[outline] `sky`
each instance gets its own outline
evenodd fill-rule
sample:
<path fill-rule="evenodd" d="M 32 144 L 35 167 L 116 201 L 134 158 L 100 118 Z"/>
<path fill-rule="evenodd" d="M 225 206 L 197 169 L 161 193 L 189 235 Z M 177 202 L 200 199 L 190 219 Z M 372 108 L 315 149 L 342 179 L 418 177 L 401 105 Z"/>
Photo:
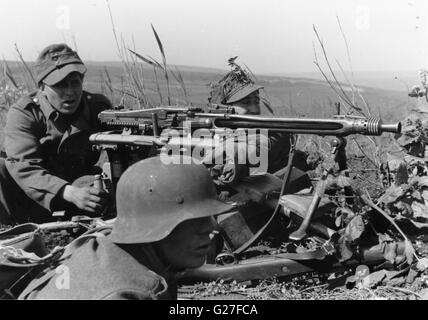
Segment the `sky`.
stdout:
<path fill-rule="evenodd" d="M 237 61 L 247 65 L 254 73 L 279 74 L 306 72 L 316 72 L 314 47 L 319 60 L 322 64 L 322 52 L 313 29 L 314 25 L 321 38 L 334 69 L 338 69 L 337 60 L 344 69 L 371 71 L 416 70 L 428 67 L 428 0 L 221 0 L 109 0 L 116 31 L 119 37 L 123 38 L 128 47 L 135 48 L 137 52 L 160 59 L 160 53 L 150 25 L 155 27 L 163 43 L 169 64 L 197 66 L 226 69 L 228 57 L 239 56 Z M 16 59 L 14 44 L 18 45 L 26 60 L 34 61 L 41 50 L 51 43 L 65 42 L 72 46 L 76 46 L 82 59 L 94 61 L 114 61 L 119 59 L 112 29 L 112 25 L 106 0 L 0 0 L 0 54 L 7 59 Z M 345 35 L 349 50 L 349 54 L 343 34 Z M 339 28 L 338 17 L 343 31 Z"/>

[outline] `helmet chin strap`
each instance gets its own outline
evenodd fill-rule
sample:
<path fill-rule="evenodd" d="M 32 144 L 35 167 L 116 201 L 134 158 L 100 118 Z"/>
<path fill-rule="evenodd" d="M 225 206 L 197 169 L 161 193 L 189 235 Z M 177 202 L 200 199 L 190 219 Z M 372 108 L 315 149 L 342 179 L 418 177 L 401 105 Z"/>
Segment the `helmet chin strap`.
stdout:
<path fill-rule="evenodd" d="M 156 242 L 148 244 L 153 248 L 153 249 L 159 259 L 161 263 L 165 268 L 165 271 L 168 272 L 176 273 L 183 272 L 187 269 L 185 268 L 174 268 L 169 262 L 163 253 L 163 252 L 159 247 L 157 244 L 159 242 Z"/>

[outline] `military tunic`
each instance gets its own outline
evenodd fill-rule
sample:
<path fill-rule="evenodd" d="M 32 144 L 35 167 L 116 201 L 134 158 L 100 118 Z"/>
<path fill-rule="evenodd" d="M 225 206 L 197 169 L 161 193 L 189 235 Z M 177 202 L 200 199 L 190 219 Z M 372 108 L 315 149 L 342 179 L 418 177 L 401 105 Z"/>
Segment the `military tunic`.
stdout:
<path fill-rule="evenodd" d="M 171 300 L 177 298 L 177 287 L 174 273 L 170 272 L 162 263 L 151 244 L 141 244 L 137 253 L 133 255 L 111 241 L 105 236 L 98 236 L 91 239 L 76 249 L 69 259 L 65 260 L 62 264 L 42 273 L 33 280 L 21 294 L 19 299 L 53 300 L 51 299 L 72 300 Z"/>
<path fill-rule="evenodd" d="M 99 158 L 99 153 L 93 151 L 88 139 L 90 134 L 101 131 L 102 127 L 98 119 L 98 113 L 112 106 L 106 97 L 98 94 L 92 94 L 84 91 L 77 111 L 72 115 L 65 115 L 58 112 L 48 101 L 43 92 L 38 91 L 20 99 L 8 112 L 5 133 L 5 149 L 7 156 L 6 160 L 0 162 L 0 223 L 23 223 L 28 221 L 41 222 L 49 220 L 50 211 L 59 210 L 64 210 L 68 204 L 61 201 L 59 195 L 65 186 L 81 176 L 92 173 L 93 168 Z"/>

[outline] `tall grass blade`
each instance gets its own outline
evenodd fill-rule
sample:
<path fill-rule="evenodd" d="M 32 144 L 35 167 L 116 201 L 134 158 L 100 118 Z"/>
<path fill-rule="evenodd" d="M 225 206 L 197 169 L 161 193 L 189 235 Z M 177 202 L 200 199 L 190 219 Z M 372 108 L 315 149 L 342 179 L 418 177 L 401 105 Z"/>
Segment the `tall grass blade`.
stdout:
<path fill-rule="evenodd" d="M 34 76 L 31 70 L 28 65 L 23 58 L 23 57 L 16 43 L 15 44 L 15 49 L 18 55 L 20 60 L 28 74 L 31 78 L 33 83 L 32 87 L 34 87 L 34 88 L 38 86 L 37 81 L 36 81 Z"/>
<path fill-rule="evenodd" d="M 189 105 L 191 105 L 190 100 L 189 102 L 188 93 L 185 84 L 184 80 L 180 71 L 177 66 L 175 66 L 176 72 L 177 73 L 173 72 L 170 68 L 170 71 L 173 76 L 176 80 L 177 82 L 180 86 L 183 91 L 186 103 Z"/>
<path fill-rule="evenodd" d="M 156 69 L 156 67 L 153 67 L 153 69 L 155 77 L 155 82 L 158 94 L 159 94 L 160 103 L 162 106 L 163 102 L 163 99 L 159 83 L 157 74 Z"/>
<path fill-rule="evenodd" d="M 107 80 L 104 79 L 104 75 L 103 78 L 103 80 L 105 83 L 110 93 L 111 102 L 112 101 L 114 101 L 114 96 L 113 83 L 107 68 L 108 67 L 104 66 L 104 73 L 107 79 Z"/>
<path fill-rule="evenodd" d="M 152 61 L 147 58 L 146 58 L 142 55 L 128 48 L 128 52 L 129 51 L 133 54 L 138 58 L 148 64 L 155 67 L 160 67 L 162 70 L 163 68 L 159 63 Z"/>
<path fill-rule="evenodd" d="M 164 51 L 164 49 L 161 41 L 153 25 L 151 25 L 152 29 L 154 34 L 160 50 L 162 55 L 164 65 L 166 65 L 166 57 Z"/>
<path fill-rule="evenodd" d="M 150 56 L 148 56 L 157 66 L 158 67 L 163 70 L 166 68 L 157 61 L 157 60 Z"/>
<path fill-rule="evenodd" d="M 164 49 L 161 41 L 153 25 L 151 25 L 151 26 L 157 42 L 162 55 L 164 69 L 164 73 L 166 81 L 167 86 L 168 104 L 169 105 L 171 105 L 170 90 L 169 83 L 169 79 L 167 67 L 166 58 L 164 51 Z"/>
<path fill-rule="evenodd" d="M 13 76 L 11 70 L 10 70 L 6 61 L 5 59 L 4 62 L 4 77 L 8 78 L 14 86 L 17 90 L 18 89 L 18 85 L 17 82 Z"/>

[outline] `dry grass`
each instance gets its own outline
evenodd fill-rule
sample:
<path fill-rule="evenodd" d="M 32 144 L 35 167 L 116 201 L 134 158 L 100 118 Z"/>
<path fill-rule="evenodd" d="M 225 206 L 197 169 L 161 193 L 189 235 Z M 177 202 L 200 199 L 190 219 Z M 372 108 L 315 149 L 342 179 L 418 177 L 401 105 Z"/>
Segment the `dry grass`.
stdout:
<path fill-rule="evenodd" d="M 221 280 L 204 284 L 202 283 L 191 286 L 183 286 L 179 288 L 179 298 L 183 299 L 196 300 L 218 299 L 219 300 L 276 300 L 419 300 L 424 299 L 427 284 L 421 283 L 417 286 L 413 285 L 406 285 L 402 287 L 396 287 L 385 285 L 381 285 L 375 288 L 347 288 L 343 285 L 335 287 L 331 287 L 328 281 L 319 278 L 319 275 L 315 274 L 293 279 L 288 282 L 279 281 L 275 278 L 263 281 L 257 285 L 253 285 L 245 283 L 239 284 L 234 281 L 230 283 Z"/>
<path fill-rule="evenodd" d="M 332 67 L 324 44 L 315 26 L 313 28 L 318 44 L 321 49 L 324 62 L 330 74 L 329 78 L 328 72 L 322 67 L 318 57 L 315 45 L 313 46 L 315 59 L 314 63 L 317 67 L 324 78 L 331 88 L 336 94 L 343 107 L 345 108 L 345 115 L 351 115 L 355 114 L 365 117 L 371 117 L 375 114 L 367 101 L 358 88 L 353 84 L 353 71 L 351 59 L 351 53 L 347 38 L 340 22 L 339 16 L 337 16 L 337 20 L 340 31 L 343 38 L 346 49 L 351 77 L 349 78 L 343 68 L 339 61 L 335 59 L 338 66 L 351 89 L 352 98 L 350 97 L 344 89 L 342 84 L 338 80 L 336 75 Z M 390 146 L 386 150 L 383 139 L 374 137 L 367 136 L 362 139 L 360 138 L 352 138 L 353 147 L 357 147 L 358 151 L 368 158 L 376 167 L 380 167 L 387 151 L 390 151 Z M 362 104 L 364 109 L 359 105 Z M 376 116 L 380 117 L 380 113 Z M 339 113 L 341 111 L 339 106 Z"/>
<path fill-rule="evenodd" d="M 162 58 L 162 64 L 152 57 L 143 55 L 135 50 L 135 42 L 131 50 L 122 37 L 120 42 L 115 25 L 112 11 L 108 0 L 106 2 L 110 15 L 113 33 L 116 43 L 117 51 L 123 66 L 125 80 L 122 84 L 121 88 L 115 88 L 112 84 L 108 77 L 102 77 L 102 81 L 107 83 L 102 85 L 102 89 L 108 88 L 109 91 L 117 91 L 121 93 L 125 104 L 125 97 L 131 98 L 131 105 L 136 105 L 140 108 L 144 108 L 167 104 L 171 105 L 174 100 L 178 101 L 183 100 L 181 97 L 173 97 L 171 91 L 170 74 L 184 93 L 184 101 L 188 104 L 190 104 L 188 92 L 183 78 L 180 71 L 175 66 L 175 73 L 169 65 L 168 66 L 164 46 L 158 33 L 153 25 L 151 25 L 152 30 Z M 147 87 L 145 83 L 147 80 L 144 75 L 144 69 L 141 63 L 146 63 L 152 67 L 155 78 L 155 83 L 158 100 L 153 101 L 147 93 Z M 165 80 L 166 98 L 163 93 L 162 82 L 159 78 L 158 71 L 160 71 Z"/>

